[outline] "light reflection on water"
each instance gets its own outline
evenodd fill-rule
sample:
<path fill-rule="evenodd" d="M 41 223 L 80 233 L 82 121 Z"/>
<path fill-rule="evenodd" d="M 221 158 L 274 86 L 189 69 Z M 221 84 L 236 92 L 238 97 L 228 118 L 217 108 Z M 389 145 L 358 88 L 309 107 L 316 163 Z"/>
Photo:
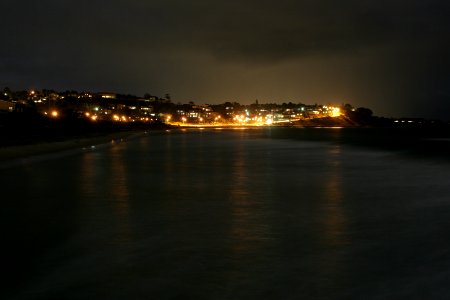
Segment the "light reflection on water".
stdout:
<path fill-rule="evenodd" d="M 84 204 L 91 209 L 89 213 L 91 217 L 97 214 L 95 210 L 102 210 L 106 211 L 111 210 L 116 220 L 113 225 L 116 229 L 114 240 L 119 243 L 125 243 L 130 241 L 129 210 L 129 185 L 128 178 L 129 174 L 127 170 L 123 155 L 123 145 L 114 145 L 105 151 L 109 151 L 108 164 L 105 165 L 104 157 L 95 152 L 86 153 L 81 156 L 81 172 L 80 177 L 81 181 L 80 188 L 82 192 L 80 196 L 82 201 L 91 202 Z"/>
<path fill-rule="evenodd" d="M 327 170 L 323 179 L 324 183 L 324 191 L 322 217 L 324 227 L 322 231 L 323 239 L 326 249 L 329 249 L 325 258 L 326 263 L 321 265 L 323 269 L 323 276 L 330 278 L 334 281 L 333 285 L 338 286 L 344 282 L 347 278 L 340 276 L 346 272 L 347 265 L 345 252 L 347 247 L 352 244 L 347 230 L 348 222 L 344 207 L 345 195 L 343 189 L 342 158 L 342 150 L 340 145 L 329 145 L 325 161 Z"/>
<path fill-rule="evenodd" d="M 128 177 L 129 173 L 124 162 L 123 150 L 118 147 L 113 147 L 111 150 L 111 170 L 112 178 L 110 186 L 111 190 L 111 200 L 113 207 L 115 216 L 117 217 L 118 234 L 117 241 L 122 243 L 126 243 L 130 241 L 131 237 L 129 221 L 129 201 L 130 201 Z"/>
<path fill-rule="evenodd" d="M 412 299 L 415 295 L 411 285 L 416 285 L 428 299 L 449 294 L 445 280 L 449 276 L 450 256 L 444 249 L 450 249 L 450 243 L 444 237 L 450 235 L 450 211 L 448 202 L 450 170 L 448 165 L 438 165 L 406 160 L 383 153 L 351 148 L 344 145 L 299 140 L 275 139 L 276 129 L 265 130 L 188 130 L 149 135 L 136 140 L 53 162 L 36 164 L 1 172 L 6 195 L 13 195 L 23 205 L 31 201 L 38 201 L 41 212 L 60 217 L 62 227 L 47 226 L 39 232 L 45 243 L 27 248 L 28 256 L 34 260 L 30 267 L 41 270 L 37 277 L 31 271 L 20 289 L 13 291 L 11 299 L 81 299 L 85 298 L 108 299 L 355 299 Z M 10 201 L 6 208 L 9 214 L 20 216 L 24 211 L 13 207 Z M 22 179 L 22 184 L 34 190 L 20 190 L 11 176 Z M 48 192 L 59 179 L 61 184 L 56 191 Z M 59 200 L 68 205 L 63 209 L 53 204 Z M 24 227 L 20 233 L 33 233 L 32 228 Z M 70 174 L 64 181 L 57 176 L 61 173 Z M 331 133 L 334 138 L 343 133 L 335 130 Z M 65 190 L 65 197 L 55 197 Z"/>
<path fill-rule="evenodd" d="M 325 228 L 324 233 L 331 246 L 336 245 L 342 245 L 348 242 L 345 236 L 346 228 L 346 218 L 343 206 L 344 196 L 344 192 L 342 186 L 341 160 L 341 145 L 334 145 L 329 147 L 328 154 L 326 160 L 328 171 L 324 180 L 325 184 L 324 211 L 325 215 L 324 216 Z"/>
<path fill-rule="evenodd" d="M 231 237 L 233 241 L 232 248 L 233 253 L 238 257 L 254 254 L 258 250 L 257 247 L 261 247 L 261 242 L 267 239 L 270 224 L 264 219 L 265 209 L 266 209 L 263 196 L 261 193 L 262 188 L 250 180 L 255 177 L 248 174 L 253 171 L 249 166 L 250 162 L 246 155 L 250 155 L 241 143 L 236 148 L 231 162 L 232 166 L 230 188 L 231 224 Z"/>

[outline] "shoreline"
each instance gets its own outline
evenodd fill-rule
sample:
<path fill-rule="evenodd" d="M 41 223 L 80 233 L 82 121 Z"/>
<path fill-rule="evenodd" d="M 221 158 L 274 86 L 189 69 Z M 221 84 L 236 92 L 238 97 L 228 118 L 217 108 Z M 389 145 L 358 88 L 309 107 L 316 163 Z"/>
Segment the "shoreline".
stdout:
<path fill-rule="evenodd" d="M 41 142 L 23 145 L 15 145 L 5 146 L 0 148 L 0 164 L 4 166 L 38 159 L 53 155 L 62 155 L 74 153 L 118 142 L 122 142 L 134 137 L 136 137 L 146 133 L 146 131 L 136 131 L 125 131 L 113 133 L 109 133 L 104 135 L 89 136 L 85 136 L 74 138 L 68 138 L 62 141 Z"/>
<path fill-rule="evenodd" d="M 286 128 L 323 129 L 344 129 L 353 130 L 364 129 L 371 131 L 384 129 L 390 134 L 381 140 L 379 134 L 366 136 L 367 132 L 364 132 L 363 136 L 348 138 L 337 136 L 335 142 L 352 145 L 393 150 L 407 150 L 424 154 L 439 152 L 439 157 L 450 148 L 449 141 L 449 132 L 447 128 L 395 127 L 345 126 L 304 126 L 297 124 L 286 125 L 260 126 L 172 126 L 153 128 L 137 128 L 126 130 L 103 132 L 98 132 L 65 137 L 57 136 L 50 140 L 46 138 L 38 139 L 26 144 L 5 144 L 0 147 L 0 168 L 43 159 L 56 156 L 63 156 L 84 151 L 90 151 L 103 146 L 109 146 L 117 142 L 122 142 L 152 132 L 179 131 L 209 129 L 219 129 L 224 130 L 247 129 Z M 314 138 L 321 140 L 320 135 Z M 308 139 L 308 135 L 303 138 Z"/>

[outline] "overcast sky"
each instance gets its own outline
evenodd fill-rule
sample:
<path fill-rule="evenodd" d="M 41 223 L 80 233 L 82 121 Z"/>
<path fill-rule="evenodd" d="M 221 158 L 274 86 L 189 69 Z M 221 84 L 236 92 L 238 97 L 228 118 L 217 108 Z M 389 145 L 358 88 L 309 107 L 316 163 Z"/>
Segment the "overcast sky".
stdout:
<path fill-rule="evenodd" d="M 0 87 L 8 86 L 13 89 L 43 88 L 117 92 L 141 95 L 147 92 L 160 96 L 170 93 L 174 102 L 219 103 L 232 100 L 244 103 L 260 102 L 347 103 L 372 109 L 377 116 L 418 116 L 450 119 L 450 1 L 438 0 L 371 0 L 238 0 L 108 0 L 1 0 L 0 5 Z"/>

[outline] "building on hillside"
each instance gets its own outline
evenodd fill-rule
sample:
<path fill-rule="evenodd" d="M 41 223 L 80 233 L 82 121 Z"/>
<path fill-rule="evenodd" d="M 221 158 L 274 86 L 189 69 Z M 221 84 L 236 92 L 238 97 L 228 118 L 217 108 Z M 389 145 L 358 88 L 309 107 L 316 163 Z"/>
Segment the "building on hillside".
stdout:
<path fill-rule="evenodd" d="M 101 92 L 103 93 L 98 93 L 98 97 L 99 96 L 103 99 L 116 99 L 117 95 L 118 94 L 107 92 Z"/>
<path fill-rule="evenodd" d="M 0 101 L 0 111 L 5 112 L 13 112 L 15 108 L 15 103 L 9 101 L 1 100 Z"/>

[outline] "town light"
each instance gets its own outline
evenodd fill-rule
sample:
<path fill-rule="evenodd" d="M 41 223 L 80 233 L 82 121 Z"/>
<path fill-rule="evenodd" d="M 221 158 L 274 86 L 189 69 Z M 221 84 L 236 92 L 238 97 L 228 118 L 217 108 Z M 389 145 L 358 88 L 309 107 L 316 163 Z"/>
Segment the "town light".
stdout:
<path fill-rule="evenodd" d="M 332 117 L 339 117 L 341 115 L 340 110 L 341 109 L 337 107 L 333 107 L 332 110 L 332 114 L 331 112 Z"/>

